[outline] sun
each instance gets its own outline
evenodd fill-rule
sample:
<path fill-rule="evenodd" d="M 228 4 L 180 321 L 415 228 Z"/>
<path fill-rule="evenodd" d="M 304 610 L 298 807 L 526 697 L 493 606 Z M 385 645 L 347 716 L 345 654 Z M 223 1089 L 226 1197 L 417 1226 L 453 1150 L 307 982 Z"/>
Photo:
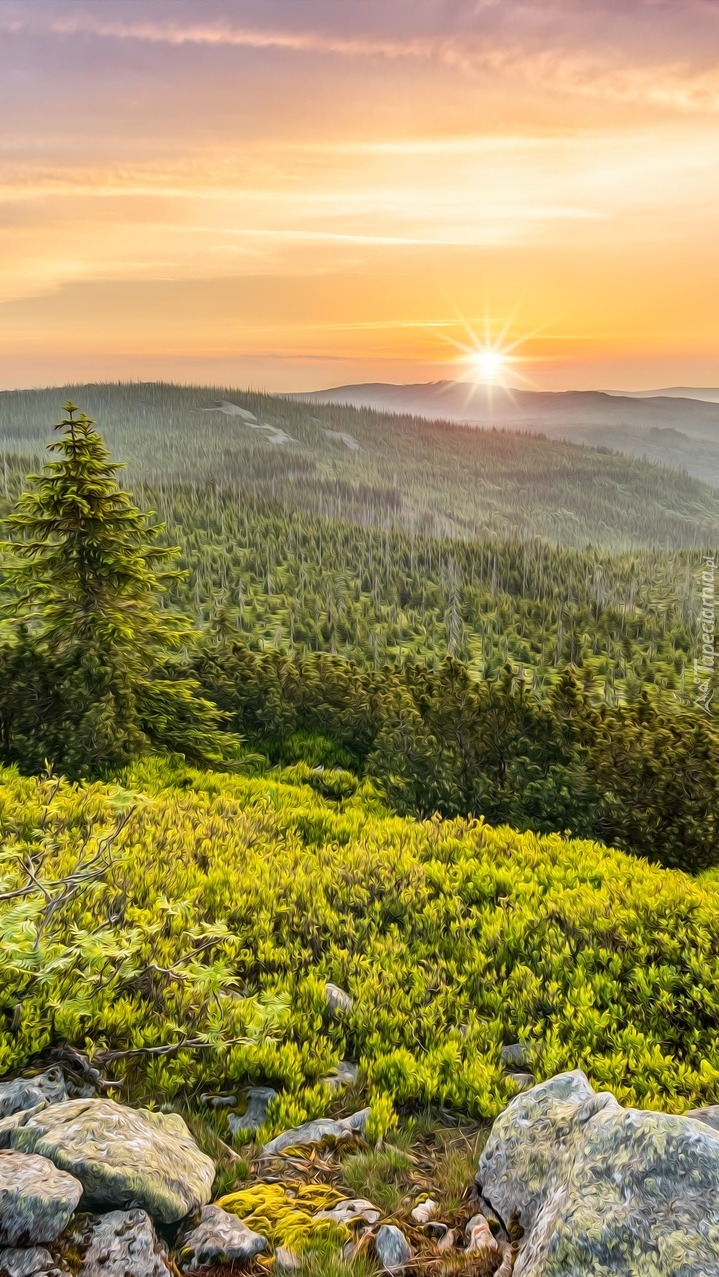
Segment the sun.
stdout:
<path fill-rule="evenodd" d="M 509 361 L 507 354 L 499 348 L 484 347 L 479 348 L 470 355 L 471 370 L 481 381 L 487 384 L 503 384 Z"/>

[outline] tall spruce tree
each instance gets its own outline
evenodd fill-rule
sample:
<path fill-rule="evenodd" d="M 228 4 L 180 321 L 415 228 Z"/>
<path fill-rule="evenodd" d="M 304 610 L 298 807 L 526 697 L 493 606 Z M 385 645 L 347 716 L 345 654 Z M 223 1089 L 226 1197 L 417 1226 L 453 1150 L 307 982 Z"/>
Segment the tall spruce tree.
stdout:
<path fill-rule="evenodd" d="M 112 461 L 94 422 L 69 402 L 56 428 L 61 436 L 48 447 L 59 458 L 46 464 L 41 474 L 28 477 L 28 487 L 7 520 L 10 531 L 5 579 L 16 592 L 13 617 L 19 622 L 17 642 L 5 656 L 6 678 L 0 705 L 3 754 L 25 768 L 38 769 L 46 759 L 69 776 L 80 776 L 116 767 L 147 747 L 160 747 L 216 761 L 222 745 L 217 709 L 199 695 L 199 684 L 187 675 L 176 655 L 192 637 L 187 623 L 162 606 L 162 592 L 179 573 L 173 562 L 177 550 L 159 544 L 164 525 L 138 509 L 116 479 L 121 466 Z"/>

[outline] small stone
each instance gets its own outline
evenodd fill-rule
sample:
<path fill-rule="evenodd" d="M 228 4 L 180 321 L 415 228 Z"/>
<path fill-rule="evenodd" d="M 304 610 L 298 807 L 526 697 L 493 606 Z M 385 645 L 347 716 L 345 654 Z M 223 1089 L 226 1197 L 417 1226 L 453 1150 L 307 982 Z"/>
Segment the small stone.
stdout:
<path fill-rule="evenodd" d="M 516 1072 L 509 1075 L 508 1080 L 516 1094 L 521 1093 L 530 1089 L 535 1085 L 535 1079 L 532 1074 L 524 1072 Z"/>
<path fill-rule="evenodd" d="M 348 1199 L 340 1202 L 334 1207 L 320 1212 L 313 1218 L 317 1220 L 329 1220 L 342 1224 L 349 1224 L 355 1221 L 363 1221 L 371 1226 L 377 1223 L 381 1217 L 381 1211 L 366 1199 Z"/>
<path fill-rule="evenodd" d="M 295 1252 L 288 1248 L 284 1247 L 279 1247 L 275 1253 L 275 1271 L 279 1273 L 294 1273 L 300 1268 L 301 1264 L 300 1258 Z"/>
<path fill-rule="evenodd" d="M 526 1068 L 530 1064 L 528 1048 L 524 1044 L 518 1043 L 503 1046 L 501 1052 L 501 1062 L 507 1067 L 518 1069 Z"/>
<path fill-rule="evenodd" d="M 0 1082 L 0 1119 L 41 1105 L 57 1103 L 66 1100 L 68 1096 L 64 1075 L 59 1068 L 53 1067 L 31 1078 L 18 1078 L 7 1081 Z"/>
<path fill-rule="evenodd" d="M 438 1244 L 438 1249 L 441 1253 L 445 1253 L 449 1251 L 454 1247 L 456 1239 L 456 1231 L 453 1229 L 448 1229 L 439 1241 Z"/>
<path fill-rule="evenodd" d="M 183 1271 L 212 1266 L 216 1264 L 234 1261 L 247 1261 L 268 1248 L 266 1239 L 253 1231 L 237 1217 L 216 1205 L 207 1205 L 202 1210 L 199 1223 L 184 1235 L 181 1245 L 181 1259 L 180 1266 Z"/>
<path fill-rule="evenodd" d="M 396 1225 L 385 1225 L 380 1226 L 374 1241 L 376 1254 L 384 1270 L 391 1272 L 399 1270 L 407 1264 L 412 1257 L 412 1251 L 403 1233 Z"/>
<path fill-rule="evenodd" d="M 324 1118 L 306 1123 L 299 1127 L 283 1132 L 263 1147 L 264 1156 L 273 1156 L 288 1148 L 299 1147 L 316 1143 L 321 1143 L 325 1140 L 340 1141 L 351 1138 L 356 1135 L 364 1135 L 370 1110 L 366 1108 L 344 1119 L 334 1120 Z"/>
<path fill-rule="evenodd" d="M 476 1214 L 469 1222 L 466 1227 L 465 1232 L 468 1240 L 466 1248 L 466 1252 L 483 1256 L 487 1256 L 500 1253 L 499 1246 L 492 1234 L 487 1220 L 483 1214 Z"/>
<path fill-rule="evenodd" d="M 243 1132 L 254 1133 L 263 1126 L 266 1121 L 269 1108 L 271 1104 L 279 1095 L 276 1091 L 268 1087 L 249 1088 L 247 1092 L 248 1102 L 246 1110 L 243 1114 L 232 1114 L 228 1116 L 228 1124 L 232 1135 L 236 1136 Z"/>
<path fill-rule="evenodd" d="M 38 1246 L 29 1248 L 11 1248 L 0 1251 L 0 1277 L 33 1277 L 37 1275 L 49 1273 L 54 1266 L 54 1261 L 51 1254 L 44 1248 Z"/>
<path fill-rule="evenodd" d="M 82 1186 L 73 1176 L 55 1167 L 52 1162 L 43 1157 L 3 1149 L 0 1153 L 0 1243 L 12 1246 L 19 1242 L 31 1244 L 52 1242 L 64 1231 L 82 1195 Z"/>
<path fill-rule="evenodd" d="M 223 1095 L 222 1094 L 216 1095 L 203 1093 L 200 1097 L 202 1103 L 214 1109 L 233 1108 L 237 1106 L 237 1096 L 233 1094 Z"/>
<path fill-rule="evenodd" d="M 334 984 L 328 982 L 325 987 L 326 999 L 329 1007 L 333 1014 L 349 1014 L 353 1006 L 353 999 L 345 990 Z"/>
<path fill-rule="evenodd" d="M 152 1220 L 144 1210 L 137 1209 L 128 1211 L 112 1211 L 95 1219 L 91 1227 L 88 1246 L 79 1273 L 79 1277 L 141 1277 L 170 1277 L 171 1270 L 168 1264 L 166 1252 L 158 1240 Z"/>
<path fill-rule="evenodd" d="M 417 1223 L 421 1225 L 427 1224 L 438 1207 L 438 1203 L 433 1198 L 427 1198 L 416 1206 L 411 1212 L 411 1218 Z"/>
<path fill-rule="evenodd" d="M 349 1061 L 343 1061 L 338 1064 L 334 1070 L 323 1079 L 324 1084 L 334 1091 L 354 1086 L 357 1081 L 359 1071 L 357 1065 Z"/>

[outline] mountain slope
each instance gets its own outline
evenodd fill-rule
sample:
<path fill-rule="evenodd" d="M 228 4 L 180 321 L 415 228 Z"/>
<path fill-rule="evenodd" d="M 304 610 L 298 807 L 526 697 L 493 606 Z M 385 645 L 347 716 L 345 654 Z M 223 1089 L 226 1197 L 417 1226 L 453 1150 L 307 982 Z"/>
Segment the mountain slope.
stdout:
<path fill-rule="evenodd" d="M 719 526 L 719 493 L 694 479 L 626 456 L 514 431 L 484 430 L 416 417 L 305 402 L 224 388 L 145 383 L 75 386 L 0 394 L 0 445 L 6 471 L 27 469 L 42 458 L 61 404 L 70 397 L 99 422 L 113 453 L 128 462 L 128 482 L 150 481 L 164 490 L 178 484 L 215 485 L 229 491 L 251 492 L 295 508 L 384 529 L 398 527 L 444 536 L 470 537 L 486 533 L 526 538 L 538 535 L 564 545 L 622 549 L 637 546 L 688 547 L 714 544 Z M 17 480 L 6 474 L 7 492 Z"/>
<path fill-rule="evenodd" d="M 599 391 L 539 392 L 446 381 L 411 385 L 375 383 L 342 386 L 296 397 L 307 402 L 345 404 L 385 411 L 407 412 L 482 426 L 493 426 L 542 433 L 549 437 L 597 447 L 609 447 L 686 471 L 708 482 L 719 485 L 719 404 L 709 397 L 715 392 L 703 391 L 706 398 L 682 397 L 680 389 L 643 395 L 622 395 Z"/>

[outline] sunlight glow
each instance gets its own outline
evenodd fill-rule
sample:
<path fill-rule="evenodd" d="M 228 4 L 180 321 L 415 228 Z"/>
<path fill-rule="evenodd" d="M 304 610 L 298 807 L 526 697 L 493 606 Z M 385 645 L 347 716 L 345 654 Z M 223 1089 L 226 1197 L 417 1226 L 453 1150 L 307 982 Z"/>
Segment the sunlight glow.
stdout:
<path fill-rule="evenodd" d="M 471 357 L 472 371 L 483 382 L 489 384 L 502 384 L 507 369 L 508 357 L 502 349 L 489 347 L 477 350 Z"/>

